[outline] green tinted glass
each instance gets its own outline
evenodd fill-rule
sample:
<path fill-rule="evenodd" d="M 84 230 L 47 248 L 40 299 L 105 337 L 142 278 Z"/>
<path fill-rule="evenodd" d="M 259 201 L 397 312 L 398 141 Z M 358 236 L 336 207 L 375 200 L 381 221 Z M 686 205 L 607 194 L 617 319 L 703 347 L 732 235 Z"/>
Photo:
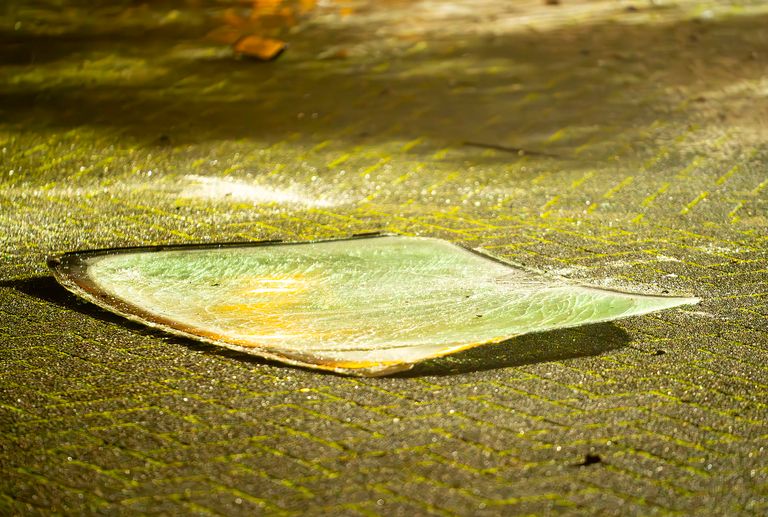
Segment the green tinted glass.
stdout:
<path fill-rule="evenodd" d="M 294 364 L 360 375 L 380 375 L 406 369 L 419 361 L 524 334 L 611 320 L 697 302 L 695 298 L 639 295 L 576 285 L 523 270 L 487 256 L 438 239 L 394 236 L 373 237 L 306 243 L 268 243 L 142 248 L 73 253 L 51 260 L 53 271 L 64 286 L 99 305 L 137 321 L 175 333 Z"/>

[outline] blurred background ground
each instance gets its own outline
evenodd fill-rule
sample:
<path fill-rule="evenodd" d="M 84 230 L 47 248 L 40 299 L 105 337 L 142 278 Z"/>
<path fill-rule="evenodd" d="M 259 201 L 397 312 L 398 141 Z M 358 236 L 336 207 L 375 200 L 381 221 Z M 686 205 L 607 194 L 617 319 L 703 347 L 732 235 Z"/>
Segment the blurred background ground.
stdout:
<path fill-rule="evenodd" d="M 67 513 L 321 513 L 377 515 L 424 514 L 764 514 L 768 509 L 767 230 L 768 150 L 768 3 L 755 1 L 422 1 L 252 2 L 193 0 L 98 2 L 43 0 L 6 3 L 0 38 L 0 512 L 4 514 Z M 371 230 L 440 237 L 568 278 L 609 287 L 696 294 L 701 305 L 607 324 L 529 336 L 424 365 L 399 378 L 355 379 L 290 368 L 153 332 L 100 311 L 61 290 L 46 271 L 46 255 L 75 249 L 168 243 L 340 237 Z M 278 38 L 290 46 L 270 63 L 233 55 L 230 43 L 245 33 Z"/>

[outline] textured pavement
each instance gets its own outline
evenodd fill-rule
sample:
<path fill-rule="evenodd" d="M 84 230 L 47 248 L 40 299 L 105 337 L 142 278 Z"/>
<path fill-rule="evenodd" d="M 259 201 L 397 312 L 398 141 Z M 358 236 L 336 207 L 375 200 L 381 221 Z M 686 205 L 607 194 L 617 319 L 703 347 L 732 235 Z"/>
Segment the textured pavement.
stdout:
<path fill-rule="evenodd" d="M 521 2 L 333 1 L 297 15 L 291 27 L 256 27 L 289 41 L 289 49 L 271 64 L 240 59 L 206 33 L 220 25 L 226 6 L 247 17 L 246 3 L 118 2 L 94 8 L 87 2 L 17 2 L 7 8 L 0 35 L 0 514 L 192 514 L 497 515 L 501 514 L 702 515 L 764 515 L 768 508 L 768 97 L 768 2 Z M 349 378 L 292 368 L 158 333 L 99 310 L 60 289 L 45 268 L 46 255 L 75 249 L 211 241 L 334 238 L 371 230 L 439 237 L 477 248 L 546 272 L 600 286 L 699 295 L 701 304 L 619 322 L 527 336 L 426 364 L 402 376 L 370 379 Z"/>

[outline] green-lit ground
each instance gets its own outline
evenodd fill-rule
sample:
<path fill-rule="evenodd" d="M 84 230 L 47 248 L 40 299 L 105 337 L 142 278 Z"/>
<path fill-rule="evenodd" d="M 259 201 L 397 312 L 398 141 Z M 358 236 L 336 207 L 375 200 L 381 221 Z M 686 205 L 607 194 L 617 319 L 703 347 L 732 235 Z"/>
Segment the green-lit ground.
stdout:
<path fill-rule="evenodd" d="M 273 64 L 233 59 L 226 47 L 203 39 L 228 3 L 126 2 L 96 8 L 48 0 L 8 6 L 0 38 L 0 438 L 0 513 L 152 513 L 517 514 L 764 514 L 768 509 L 768 270 L 768 4 L 764 2 L 515 2 L 343 2 L 323 4 L 282 35 L 292 46 Z M 45 268 L 46 255 L 73 249 L 184 242 L 326 238 L 376 230 L 445 238 L 570 278 L 609 287 L 692 294 L 704 299 L 700 305 L 598 326 L 534 335 L 425 365 L 399 378 L 356 379 L 285 367 L 146 330 L 80 302 L 57 286 Z"/>

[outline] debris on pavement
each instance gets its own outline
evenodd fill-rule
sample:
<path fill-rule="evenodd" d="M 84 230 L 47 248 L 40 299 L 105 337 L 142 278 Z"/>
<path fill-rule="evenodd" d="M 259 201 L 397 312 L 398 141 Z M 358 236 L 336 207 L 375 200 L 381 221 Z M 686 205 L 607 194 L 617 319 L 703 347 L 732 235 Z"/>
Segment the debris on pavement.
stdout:
<path fill-rule="evenodd" d="M 495 258 L 439 239 L 390 235 L 369 235 L 345 239 L 313 242 L 186 245 L 76 252 L 57 257 L 49 262 L 58 280 L 73 292 L 117 314 L 162 330 L 294 365 L 352 375 L 377 376 L 408 370 L 418 362 L 526 334 L 608 321 L 698 302 L 697 298 L 641 295 L 577 285 L 514 267 Z"/>

